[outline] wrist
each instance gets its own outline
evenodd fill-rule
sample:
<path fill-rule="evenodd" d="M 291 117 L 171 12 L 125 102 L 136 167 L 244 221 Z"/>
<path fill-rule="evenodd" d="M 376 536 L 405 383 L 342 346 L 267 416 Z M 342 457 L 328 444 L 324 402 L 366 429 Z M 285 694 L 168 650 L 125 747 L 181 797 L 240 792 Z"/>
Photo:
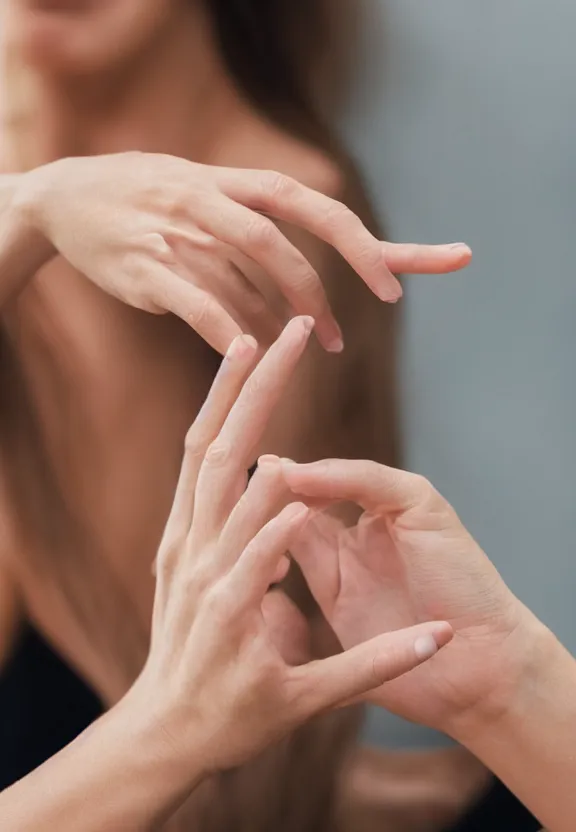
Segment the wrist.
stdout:
<path fill-rule="evenodd" d="M 474 753 L 478 754 L 480 746 L 493 736 L 500 737 L 514 732 L 515 726 L 520 725 L 527 715 L 532 713 L 543 693 L 549 688 L 551 676 L 557 672 L 557 666 L 565 661 L 566 651 L 549 629 L 531 613 L 526 610 L 521 622 L 502 647 L 506 655 L 499 677 L 492 680 L 487 693 L 473 708 L 458 717 L 450 727 L 451 736 Z"/>
<path fill-rule="evenodd" d="M 176 793 L 186 796 L 210 773 L 206 765 L 207 756 L 204 752 L 199 732 L 195 733 L 191 721 L 186 719 L 180 704 L 173 705 L 163 696 L 159 696 L 144 683 L 141 677 L 124 698 L 113 710 L 117 711 L 127 743 L 135 743 L 146 751 L 144 759 L 149 759 L 153 765 L 162 769 Z"/>

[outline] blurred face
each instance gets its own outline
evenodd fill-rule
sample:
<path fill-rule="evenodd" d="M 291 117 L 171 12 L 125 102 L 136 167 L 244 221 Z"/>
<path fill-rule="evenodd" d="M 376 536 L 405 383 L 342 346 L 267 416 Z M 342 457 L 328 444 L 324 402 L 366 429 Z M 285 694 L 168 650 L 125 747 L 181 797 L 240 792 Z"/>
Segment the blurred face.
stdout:
<path fill-rule="evenodd" d="M 162 27 L 168 25 L 183 3 L 191 0 L 4 0 L 12 12 L 13 33 L 27 60 L 47 71 L 68 74 L 85 74 L 110 69 L 124 64 L 150 45 Z"/>

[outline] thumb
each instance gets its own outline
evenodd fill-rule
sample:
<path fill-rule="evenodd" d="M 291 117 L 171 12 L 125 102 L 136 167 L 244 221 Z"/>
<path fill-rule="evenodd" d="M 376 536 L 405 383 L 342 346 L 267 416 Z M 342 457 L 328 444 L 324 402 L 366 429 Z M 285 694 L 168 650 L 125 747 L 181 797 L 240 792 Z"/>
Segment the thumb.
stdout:
<path fill-rule="evenodd" d="M 353 699 L 369 692 L 413 669 L 431 658 L 453 638 L 453 630 L 448 622 L 429 622 L 393 632 L 383 634 L 335 656 L 320 661 L 316 661 L 295 670 L 301 674 L 305 692 L 299 699 L 307 712 L 304 718 L 308 718 L 318 712 L 340 706 Z"/>

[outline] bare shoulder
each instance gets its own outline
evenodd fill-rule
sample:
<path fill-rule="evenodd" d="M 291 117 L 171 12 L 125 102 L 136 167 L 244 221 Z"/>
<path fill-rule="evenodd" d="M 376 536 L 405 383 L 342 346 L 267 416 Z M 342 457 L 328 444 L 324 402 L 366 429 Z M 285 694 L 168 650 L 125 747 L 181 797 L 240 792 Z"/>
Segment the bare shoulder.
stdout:
<path fill-rule="evenodd" d="M 244 124 L 224 150 L 228 164 L 235 167 L 274 171 L 295 179 L 302 184 L 335 199 L 342 199 L 348 187 L 348 176 L 344 165 L 330 153 L 290 134 L 283 129 L 257 118 L 252 118 Z"/>

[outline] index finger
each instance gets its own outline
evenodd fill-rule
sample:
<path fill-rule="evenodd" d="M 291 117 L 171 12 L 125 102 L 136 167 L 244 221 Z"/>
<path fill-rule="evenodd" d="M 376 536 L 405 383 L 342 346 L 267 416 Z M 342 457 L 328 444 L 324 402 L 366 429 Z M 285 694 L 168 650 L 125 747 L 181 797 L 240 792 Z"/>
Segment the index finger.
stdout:
<path fill-rule="evenodd" d="M 249 377 L 232 408 L 217 438 L 209 448 L 201 468 L 197 484 L 194 523 L 195 533 L 204 536 L 218 534 L 234 507 L 238 477 L 243 476 L 253 459 L 270 417 L 303 353 L 313 327 L 313 319 L 304 317 L 292 319 Z"/>
<path fill-rule="evenodd" d="M 470 249 L 464 244 L 434 245 L 397 244 L 386 243 L 375 238 L 356 214 L 341 202 L 305 186 L 291 178 L 272 171 L 247 171 L 223 169 L 220 183 L 229 197 L 254 210 L 262 212 L 305 229 L 334 247 L 382 301 L 397 301 L 403 292 L 393 272 L 417 273 L 421 272 L 440 273 L 452 271 L 467 265 L 471 257 Z"/>
<path fill-rule="evenodd" d="M 434 489 L 426 479 L 418 475 L 385 466 L 372 461 L 356 460 L 328 459 L 313 463 L 301 464 L 282 459 L 282 469 L 287 483 L 293 492 L 305 496 L 326 499 L 333 501 L 352 501 L 361 506 L 364 510 L 375 513 L 386 512 L 403 512 L 415 507 L 433 493 Z"/>

